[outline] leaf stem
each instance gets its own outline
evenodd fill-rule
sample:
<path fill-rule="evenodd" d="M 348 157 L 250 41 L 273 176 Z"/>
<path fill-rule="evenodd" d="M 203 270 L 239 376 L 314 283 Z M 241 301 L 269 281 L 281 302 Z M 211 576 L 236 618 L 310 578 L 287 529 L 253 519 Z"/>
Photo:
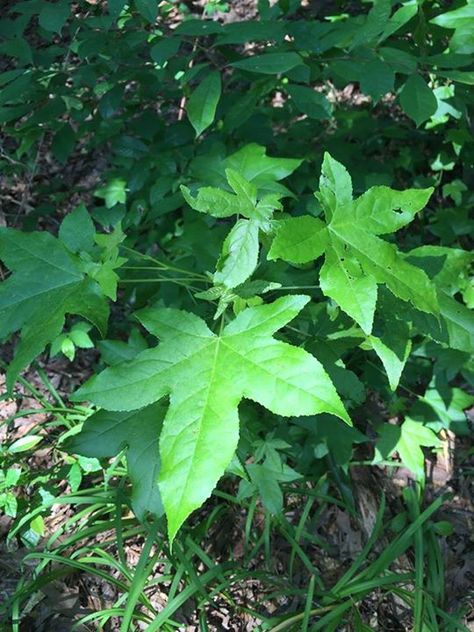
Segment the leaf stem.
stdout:
<path fill-rule="evenodd" d="M 128 252 L 129 252 L 141 258 L 154 262 L 155 264 L 163 269 L 165 269 L 187 274 L 192 274 L 197 278 L 208 280 L 208 276 L 199 274 L 194 274 L 190 271 L 164 262 L 157 259 L 149 255 L 141 253 L 138 251 L 123 245 L 119 246 Z"/>

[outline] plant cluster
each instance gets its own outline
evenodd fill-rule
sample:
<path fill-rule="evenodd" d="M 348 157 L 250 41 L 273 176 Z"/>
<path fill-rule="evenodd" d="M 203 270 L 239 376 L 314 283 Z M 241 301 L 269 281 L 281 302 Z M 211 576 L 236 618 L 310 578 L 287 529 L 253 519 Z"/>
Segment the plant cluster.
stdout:
<path fill-rule="evenodd" d="M 202 543 L 231 505 L 247 511 L 245 538 L 246 564 L 262 553 L 271 568 L 272 528 L 291 546 L 289 583 L 297 563 L 308 581 L 294 590 L 298 609 L 273 618 L 251 606 L 260 630 L 370 629 L 356 605 L 374 590 L 391 590 L 412 610 L 414 630 L 464 630 L 461 611 L 449 612 L 445 600 L 440 537 L 449 535 L 449 525 L 434 518 L 444 498 L 425 505 L 425 464 L 449 435 L 466 444 L 471 431 L 464 411 L 473 405 L 474 293 L 471 244 L 474 168 L 472 113 L 474 3 L 464 2 L 373 0 L 356 7 L 341 0 L 313 7 L 297 0 L 259 0 L 249 19 L 231 20 L 234 3 L 139 0 L 9 2 L 0 19 L 0 157 L 6 225 L 0 228 L 0 258 L 6 271 L 0 286 L 0 336 L 15 347 L 6 366 L 6 400 L 29 388 L 49 416 L 46 435 L 36 429 L 2 448 L 0 507 L 14 520 L 8 538 L 33 547 L 46 535 L 44 520 L 54 505 L 78 506 L 61 542 L 53 534 L 39 553 L 33 579 L 22 580 L 10 606 L 16 631 L 30 595 L 55 576 L 55 564 L 108 577 L 101 564 L 117 573 L 112 580 L 120 594 L 114 607 L 82 618 L 105 628 L 117 616 L 122 630 L 177 630 L 176 611 L 193 599 L 201 630 L 214 629 L 206 612 L 216 595 L 226 597 L 245 565 L 214 564 Z M 404 492 L 404 510 L 391 525 L 395 539 L 380 556 L 366 560 L 383 532 L 385 504 L 381 499 L 372 534 L 357 559 L 330 589 L 322 584 L 308 549 L 318 544 L 307 525 L 318 523 L 317 503 L 339 503 L 355 518 L 358 506 L 351 493 L 351 467 L 407 468 L 415 484 Z M 88 358 L 87 380 L 73 393 L 59 394 L 42 367 L 45 355 Z M 149 600 L 146 584 L 163 550 L 167 554 L 163 582 L 171 582 L 168 603 L 161 611 Z M 32 454 L 47 438 L 53 443 L 55 465 L 48 474 L 32 474 L 18 457 Z M 118 559 L 83 540 L 114 528 Z M 142 556 L 135 571 L 126 560 L 125 539 L 145 536 Z M 390 565 L 408 550 L 414 551 L 413 573 L 395 573 Z M 36 366 L 48 393 L 47 399 L 22 375 L 29 365 Z M 299 522 L 293 523 L 284 512 L 292 495 L 298 496 Z M 253 521 L 261 504 L 265 522 L 261 535 Z M 18 488 L 30 489 L 30 500 L 14 497 Z M 68 494 L 53 491 L 60 480 L 67 480 Z M 259 580 L 278 584 L 275 572 Z M 96 173 L 92 187 L 83 170 Z"/>

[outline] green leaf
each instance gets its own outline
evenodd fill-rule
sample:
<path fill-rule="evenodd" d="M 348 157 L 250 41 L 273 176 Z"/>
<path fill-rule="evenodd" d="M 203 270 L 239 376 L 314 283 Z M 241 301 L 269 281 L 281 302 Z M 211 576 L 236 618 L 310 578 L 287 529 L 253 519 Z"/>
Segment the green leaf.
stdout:
<path fill-rule="evenodd" d="M 372 335 L 368 337 L 368 342 L 380 359 L 385 369 L 392 392 L 397 389 L 403 369 L 409 356 L 411 349 L 411 341 L 409 338 L 409 326 L 405 323 L 395 323 L 391 321 L 392 327 L 387 329 L 382 337 L 377 337 Z"/>
<path fill-rule="evenodd" d="M 332 158 L 328 152 L 325 152 L 323 160 L 319 185 L 319 193 L 315 194 L 321 203 L 324 209 L 327 221 L 331 219 L 334 212 L 336 212 L 339 208 L 352 202 L 352 180 L 346 168 L 340 163 Z"/>
<path fill-rule="evenodd" d="M 143 521 L 148 513 L 157 516 L 163 515 L 163 508 L 157 482 L 160 468 L 158 441 L 166 409 L 162 403 L 155 403 L 143 409 L 129 412 L 113 412 L 102 410 L 87 418 L 80 432 L 65 442 L 64 446 L 69 452 L 89 457 L 102 458 L 115 456 L 125 449 L 129 476 L 132 484 L 132 493 L 131 497 L 133 512 Z"/>
<path fill-rule="evenodd" d="M 186 107 L 186 111 L 189 119 L 196 132 L 196 136 L 198 136 L 213 123 L 217 107 L 221 94 L 221 80 L 220 73 L 216 72 L 212 72 L 201 82 L 188 99 Z"/>
<path fill-rule="evenodd" d="M 76 253 L 82 251 L 88 251 L 94 246 L 95 226 L 84 204 L 81 204 L 64 218 L 60 226 L 59 233 L 59 237 L 69 250 Z"/>
<path fill-rule="evenodd" d="M 270 182 L 282 180 L 290 175 L 300 166 L 303 161 L 302 159 L 270 157 L 266 155 L 266 147 L 252 143 L 243 147 L 225 160 L 225 167 L 234 170 L 247 180 L 253 183 L 259 188 L 263 187 Z"/>
<path fill-rule="evenodd" d="M 300 217 L 280 222 L 268 256 L 271 260 L 280 258 L 293 263 L 305 263 L 317 258 L 325 253 L 325 262 L 320 273 L 320 285 L 324 294 L 334 299 L 346 313 L 358 323 L 366 334 L 371 334 L 377 296 L 377 284 L 383 283 L 398 297 L 410 302 L 419 310 L 435 314 L 439 312 L 435 287 L 423 271 L 407 263 L 394 246 L 376 236 L 391 233 L 408 224 L 426 203 L 433 189 L 419 190 L 395 191 L 385 187 L 373 187 L 356 200 L 352 201 L 352 182 L 347 170 L 329 155 L 325 153 L 318 197 L 324 208 L 327 224 L 313 217 Z"/>
<path fill-rule="evenodd" d="M 471 408 L 474 403 L 474 396 L 470 393 L 464 391 L 458 388 L 453 388 L 434 377 L 423 397 L 415 401 L 410 411 L 410 416 L 414 419 L 423 421 L 426 426 L 438 432 L 442 429 L 450 430 L 459 435 L 470 436 L 472 433 L 466 412 Z"/>
<path fill-rule="evenodd" d="M 424 79 L 418 73 L 410 76 L 403 87 L 399 97 L 401 105 L 404 111 L 410 118 L 414 120 L 417 126 L 430 118 L 437 111 L 437 100 L 435 95 Z"/>
<path fill-rule="evenodd" d="M 114 178 L 103 187 L 95 191 L 95 195 L 105 200 L 106 207 L 111 208 L 118 204 L 125 204 L 127 195 L 126 190 L 127 182 L 120 178 Z"/>
<path fill-rule="evenodd" d="M 276 452 L 272 458 L 267 458 L 263 464 L 252 463 L 247 465 L 246 468 L 250 476 L 251 481 L 258 491 L 265 509 L 274 515 L 281 513 L 283 506 L 283 494 L 278 482 L 291 482 L 300 478 L 300 474 L 282 462 L 278 454 Z M 289 447 L 287 443 L 285 446 Z"/>
<path fill-rule="evenodd" d="M 397 48 L 385 47 L 381 47 L 378 52 L 382 60 L 386 62 L 391 67 L 394 72 L 410 75 L 416 72 L 417 68 L 417 58 L 403 50 Z"/>
<path fill-rule="evenodd" d="M 434 190 L 432 187 L 426 189 L 398 191 L 385 186 L 376 186 L 371 188 L 357 199 L 354 203 L 354 210 L 356 225 L 376 235 L 380 235 L 392 233 L 409 224 L 414 218 L 427 204 Z"/>
<path fill-rule="evenodd" d="M 87 382 L 74 396 L 75 401 L 88 399 L 108 409 L 123 410 L 139 408 L 170 394 L 170 404 L 164 423 L 160 441 L 162 464 L 159 485 L 168 521 L 169 536 L 172 541 L 185 519 L 205 501 L 230 462 L 237 446 L 239 427 L 237 408 L 241 398 L 248 398 L 260 403 L 275 414 L 286 416 L 314 414 L 327 411 L 350 423 L 349 418 L 329 378 L 320 363 L 306 351 L 274 339 L 272 335 L 295 317 L 308 301 L 308 297 L 295 295 L 280 298 L 271 304 L 245 309 L 218 335 L 211 332 L 203 320 L 192 314 L 172 309 L 151 308 L 137 314 L 143 325 L 162 341 L 159 346 L 142 352 L 134 361 L 107 369 Z"/>
<path fill-rule="evenodd" d="M 282 52 L 280 53 L 267 53 L 246 58 L 237 62 L 230 63 L 230 65 L 241 70 L 262 74 L 269 74 L 271 75 L 285 73 L 303 63 L 303 61 L 299 54 L 292 52 Z"/>
<path fill-rule="evenodd" d="M 76 135 L 70 124 L 65 124 L 55 134 L 51 147 L 51 151 L 56 159 L 63 164 L 66 163 L 76 144 Z"/>
<path fill-rule="evenodd" d="M 259 225 L 257 221 L 243 219 L 237 221 L 235 225 L 226 238 L 223 244 L 221 256 L 217 266 L 217 270 L 214 274 L 214 282 L 217 284 L 222 284 L 229 288 L 233 288 L 239 285 L 249 278 L 256 268 L 258 260 L 259 246 L 258 236 L 259 232 Z"/>
<path fill-rule="evenodd" d="M 305 114 L 310 118 L 318 120 L 326 119 L 331 117 L 333 110 L 333 106 L 327 99 L 324 94 L 317 92 L 313 89 L 308 87 L 295 84 L 289 84 L 285 89 L 291 97 L 297 108 L 301 112 Z"/>
<path fill-rule="evenodd" d="M 44 2 L 38 17 L 39 23 L 42 28 L 48 31 L 53 32 L 60 33 L 67 21 L 70 15 L 71 7 L 69 0 L 60 0 L 56 3 L 48 2 Z"/>
<path fill-rule="evenodd" d="M 157 64 L 161 66 L 172 57 L 177 54 L 182 42 L 181 38 L 175 37 L 163 37 L 160 41 L 153 45 L 150 50 L 150 54 L 152 58 Z"/>
<path fill-rule="evenodd" d="M 380 37 L 384 32 L 389 21 L 391 10 L 391 4 L 390 0 L 374 0 L 374 5 L 366 16 L 364 24 L 358 28 L 351 40 L 349 49 L 352 50 L 373 40 Z"/>
<path fill-rule="evenodd" d="M 342 467 L 346 467 L 351 458 L 354 443 L 361 443 L 367 441 L 367 437 L 355 428 L 342 423 L 325 414 L 321 414 L 314 418 L 296 419 L 295 423 L 299 426 L 304 428 L 308 431 L 311 438 L 311 445 L 316 448 L 322 445 L 326 447 L 321 456 L 325 456 L 329 453 L 336 463 Z"/>
<path fill-rule="evenodd" d="M 332 298 L 348 314 L 359 324 L 365 333 L 369 333 L 372 329 L 377 297 L 377 283 L 375 277 L 366 274 L 355 257 L 339 256 L 334 248 L 329 247 L 326 253 L 326 257 L 320 273 L 320 287 L 324 294 Z"/>
<path fill-rule="evenodd" d="M 361 91 L 372 98 L 375 103 L 384 95 L 393 91 L 394 87 L 395 73 L 389 65 L 378 58 L 364 65 L 361 73 L 360 82 Z"/>
<path fill-rule="evenodd" d="M 467 27 L 472 26 L 474 18 L 474 3 L 472 0 L 468 0 L 466 4 L 454 10 L 443 13 L 431 19 L 430 22 L 446 29 L 455 29 L 466 26 Z"/>
<path fill-rule="evenodd" d="M 5 338 L 13 332 L 21 330 L 21 338 L 14 358 L 8 369 L 8 388 L 11 389 L 18 373 L 34 359 L 53 340 L 59 335 L 64 324 L 66 313 L 81 315 L 95 325 L 101 332 L 105 332 L 108 315 L 108 306 L 96 283 L 86 277 L 82 269 L 81 261 L 66 249 L 62 242 L 47 233 L 24 233 L 11 229 L 1 228 L 0 233 L 0 258 L 13 273 L 0 286 L 0 338 Z"/>
<path fill-rule="evenodd" d="M 43 437 L 38 435 L 25 435 L 8 446 L 8 453 L 14 454 L 24 452 L 29 450 L 33 448 L 40 443 Z"/>
<path fill-rule="evenodd" d="M 102 359 L 106 364 L 111 365 L 118 364 L 127 360 L 130 360 L 137 356 L 140 352 L 145 350 L 147 347 L 146 341 L 137 329 L 133 328 L 131 332 L 128 341 L 126 342 L 119 340 L 107 340 L 99 341 L 98 346 L 100 350 Z"/>
<path fill-rule="evenodd" d="M 311 216 L 306 215 L 279 222 L 277 232 L 268 255 L 270 259 L 282 258 L 286 261 L 297 264 L 305 263 L 316 258 L 324 253 L 328 245 L 329 238 L 326 226 L 322 221 Z"/>
<path fill-rule="evenodd" d="M 391 35 L 397 31 L 416 15 L 418 10 L 418 5 L 415 3 L 406 3 L 397 10 L 388 21 L 384 28 L 384 30 L 381 39 L 382 41 L 386 39 Z"/>
<path fill-rule="evenodd" d="M 424 478 L 424 455 L 421 447 L 432 447 L 436 448 L 442 445 L 434 432 L 422 424 L 407 417 L 401 426 L 396 426 L 389 424 L 382 424 L 378 429 L 379 438 L 376 444 L 376 455 L 373 462 L 376 463 L 380 460 L 387 459 L 395 452 L 397 452 L 403 465 L 413 472 L 419 481 Z"/>
<path fill-rule="evenodd" d="M 193 197 L 188 187 L 181 185 L 180 189 L 186 201 L 194 210 L 211 215 L 218 218 L 222 218 L 241 214 L 246 215 L 247 204 L 245 199 L 226 191 L 212 187 L 203 187 L 198 190 L 197 197 Z"/>
<path fill-rule="evenodd" d="M 229 184 L 234 191 L 236 195 L 242 198 L 244 207 L 248 208 L 247 215 L 252 212 L 256 204 L 257 198 L 257 188 L 254 184 L 247 180 L 235 170 L 228 168 L 230 169 L 226 169 L 226 176 Z"/>
<path fill-rule="evenodd" d="M 158 4 L 157 0 L 134 0 L 135 5 L 138 11 L 150 24 L 154 24 L 156 20 L 158 12 Z"/>
<path fill-rule="evenodd" d="M 222 34 L 217 38 L 216 43 L 219 46 L 230 44 L 248 44 L 248 42 L 256 41 L 269 40 L 283 41 L 285 34 L 285 29 L 283 23 L 270 20 L 241 20 L 243 21 L 232 22 L 224 24 Z"/>
<path fill-rule="evenodd" d="M 110 15 L 115 18 L 119 16 L 125 6 L 127 2 L 127 0 L 108 0 L 107 4 Z"/>

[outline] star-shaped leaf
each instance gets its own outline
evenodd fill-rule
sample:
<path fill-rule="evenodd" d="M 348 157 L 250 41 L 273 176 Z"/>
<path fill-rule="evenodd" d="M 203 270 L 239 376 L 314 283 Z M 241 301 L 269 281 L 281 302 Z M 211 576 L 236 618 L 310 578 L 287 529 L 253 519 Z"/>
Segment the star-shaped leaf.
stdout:
<path fill-rule="evenodd" d="M 84 274 L 81 260 L 66 248 L 61 241 L 49 234 L 37 232 L 25 233 L 13 229 L 3 228 L 0 231 L 0 258 L 12 273 L 0 286 L 0 338 L 4 339 L 12 333 L 21 330 L 21 339 L 16 349 L 16 353 L 8 371 L 8 389 L 12 388 L 17 375 L 26 366 L 53 340 L 59 335 L 63 327 L 66 314 L 77 314 L 89 320 L 104 334 L 108 317 L 108 305 L 97 283 Z"/>
<path fill-rule="evenodd" d="M 273 334 L 295 317 L 309 300 L 308 296 L 294 295 L 281 298 L 270 304 L 245 309 L 218 334 L 213 333 L 203 320 L 192 314 L 174 309 L 152 308 L 138 312 L 138 318 L 151 333 L 162 340 L 157 347 L 143 351 L 133 361 L 110 367 L 87 382 L 75 395 L 74 400 L 89 400 L 109 410 L 133 410 L 147 405 L 169 394 L 170 402 L 160 439 L 161 468 L 159 486 L 168 521 L 170 541 L 190 513 L 206 500 L 233 457 L 239 437 L 238 405 L 242 398 L 254 400 L 276 414 L 285 416 L 306 415 L 328 412 L 350 423 L 350 419 L 330 379 L 320 363 L 304 350 L 273 338 Z"/>
<path fill-rule="evenodd" d="M 346 313 L 358 323 L 367 335 L 371 333 L 377 297 L 377 284 L 385 284 L 393 294 L 405 301 L 409 301 L 419 310 L 434 314 L 439 312 L 435 287 L 423 271 L 407 262 L 395 246 L 379 237 L 396 231 L 411 222 L 417 212 L 425 206 L 433 189 L 396 191 L 384 186 L 373 187 L 353 201 L 351 179 L 346 169 L 329 155 L 325 153 L 318 197 L 325 211 L 326 223 L 311 216 L 303 216 L 281 221 L 269 254 L 270 259 L 281 258 L 289 262 L 298 264 L 309 262 L 325 253 L 325 260 L 320 273 L 320 285 L 324 294 L 334 299 Z"/>

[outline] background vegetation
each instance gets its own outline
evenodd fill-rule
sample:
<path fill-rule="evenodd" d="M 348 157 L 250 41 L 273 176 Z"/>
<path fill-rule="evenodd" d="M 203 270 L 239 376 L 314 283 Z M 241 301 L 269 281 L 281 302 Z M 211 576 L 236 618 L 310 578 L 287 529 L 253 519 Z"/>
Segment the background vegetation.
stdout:
<path fill-rule="evenodd" d="M 0 18 L 1 229 L 0 334 L 3 344 L 4 392 L 1 403 L 0 502 L 2 622 L 4 631 L 103 630 L 302 630 L 470 630 L 473 622 L 472 481 L 473 285 L 470 277 L 474 167 L 472 124 L 474 68 L 474 5 L 471 0 L 260 1 L 6 0 Z M 210 384 L 204 362 L 183 364 L 172 386 L 159 384 L 155 371 L 136 389 L 137 365 L 159 337 L 160 362 L 192 355 L 189 329 L 205 327 L 198 315 L 218 335 L 248 321 L 237 347 L 256 363 L 264 345 L 249 324 L 275 317 L 277 359 L 263 361 L 275 382 L 226 355 L 213 379 L 217 421 L 203 417 L 211 428 L 187 488 L 164 473 L 190 457 L 184 441 L 168 452 L 160 427 L 173 417 L 173 405 L 192 395 L 190 410 L 199 409 L 195 388 Z M 221 428 L 242 397 L 238 447 L 230 463 L 225 454 L 231 441 Z M 270 392 L 284 372 L 285 386 Z M 174 422 L 191 413 L 178 409 Z"/>

